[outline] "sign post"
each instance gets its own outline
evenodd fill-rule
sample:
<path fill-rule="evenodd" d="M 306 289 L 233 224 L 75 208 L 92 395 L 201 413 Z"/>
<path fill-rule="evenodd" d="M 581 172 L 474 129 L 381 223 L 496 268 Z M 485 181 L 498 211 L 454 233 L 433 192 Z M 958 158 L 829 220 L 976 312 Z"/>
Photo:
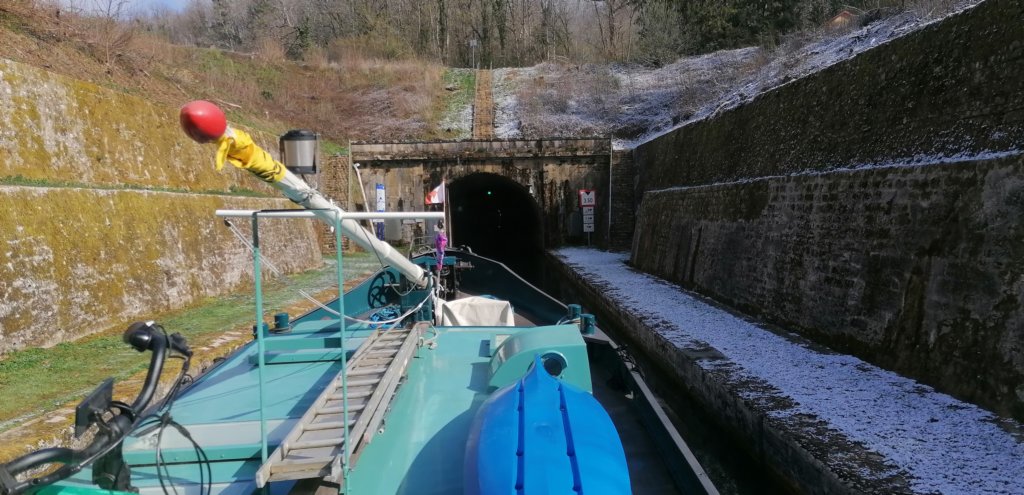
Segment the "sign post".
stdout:
<path fill-rule="evenodd" d="M 386 209 L 386 198 L 385 187 L 383 183 L 376 183 L 376 212 L 384 212 Z M 383 220 L 374 220 L 375 232 L 376 235 L 379 240 L 385 240 L 385 230 Z"/>
<path fill-rule="evenodd" d="M 592 189 L 581 189 L 578 191 L 579 197 L 579 207 L 581 208 L 583 232 L 587 234 L 588 246 L 591 244 L 591 235 L 595 230 L 595 211 L 597 199 L 597 191 Z"/>

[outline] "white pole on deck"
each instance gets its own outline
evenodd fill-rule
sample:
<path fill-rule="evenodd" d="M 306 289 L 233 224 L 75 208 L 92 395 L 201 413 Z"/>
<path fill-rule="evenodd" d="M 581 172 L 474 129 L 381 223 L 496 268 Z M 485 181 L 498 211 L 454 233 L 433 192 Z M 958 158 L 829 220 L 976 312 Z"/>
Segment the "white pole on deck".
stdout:
<path fill-rule="evenodd" d="M 379 240 L 354 220 L 345 218 L 341 221 L 341 232 L 364 249 L 375 252 L 385 262 L 401 273 L 414 283 L 422 287 L 428 284 L 427 276 L 422 268 L 412 262 L 386 242 Z M 315 215 L 332 227 L 338 215 L 345 215 L 345 211 L 313 189 L 303 180 L 291 172 L 286 170 L 284 178 L 271 184 L 291 200 L 307 209 L 311 209 Z"/>
<path fill-rule="evenodd" d="M 342 218 L 340 231 L 363 249 L 376 252 L 380 258 L 418 286 L 425 287 L 430 283 L 424 270 L 403 256 L 387 243 L 379 240 L 353 220 L 344 218 L 345 211 L 311 187 L 302 179 L 275 160 L 251 140 L 247 133 L 231 129 L 222 110 L 211 102 L 199 100 L 187 104 L 180 110 L 180 120 L 182 128 L 189 137 L 200 143 L 218 143 L 218 171 L 226 160 L 240 168 L 244 168 L 280 191 L 289 199 L 305 208 L 309 209 L 329 226 L 334 227 L 335 219 Z M 237 139 L 241 139 L 243 144 L 239 145 Z M 232 152 L 240 154 L 233 157 Z"/>

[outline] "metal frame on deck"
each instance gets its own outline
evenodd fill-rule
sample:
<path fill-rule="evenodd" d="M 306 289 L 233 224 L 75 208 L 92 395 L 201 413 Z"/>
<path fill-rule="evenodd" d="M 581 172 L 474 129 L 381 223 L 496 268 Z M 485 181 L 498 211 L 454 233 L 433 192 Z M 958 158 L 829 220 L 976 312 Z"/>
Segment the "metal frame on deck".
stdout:
<path fill-rule="evenodd" d="M 215 212 L 216 217 L 229 218 L 251 218 L 254 268 L 255 312 L 255 323 L 257 344 L 261 463 L 265 464 L 268 459 L 268 442 L 265 397 L 265 352 L 261 264 L 259 229 L 259 218 L 323 218 L 318 213 L 328 212 L 333 217 L 336 246 L 336 255 L 338 286 L 339 333 L 341 369 L 346 370 L 344 287 L 342 244 L 342 220 L 388 219 L 444 219 L 444 212 L 343 212 L 337 209 L 239 210 L 220 209 Z M 343 482 L 347 485 L 350 468 L 350 446 L 349 437 L 352 427 L 346 423 L 344 430 L 342 466 Z M 340 377 L 342 391 L 343 417 L 348 418 L 347 373 L 342 372 Z"/>

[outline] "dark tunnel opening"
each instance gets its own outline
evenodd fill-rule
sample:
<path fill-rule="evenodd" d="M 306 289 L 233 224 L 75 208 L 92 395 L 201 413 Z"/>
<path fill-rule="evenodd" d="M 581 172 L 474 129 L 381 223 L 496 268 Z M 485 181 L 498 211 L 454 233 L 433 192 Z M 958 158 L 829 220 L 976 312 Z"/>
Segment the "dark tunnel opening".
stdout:
<path fill-rule="evenodd" d="M 455 246 L 469 246 L 476 253 L 503 262 L 530 282 L 537 283 L 541 275 L 541 256 L 543 249 L 543 225 L 539 206 L 524 186 L 512 180 L 496 174 L 475 173 L 454 181 L 449 186 L 451 213 L 451 235 Z"/>

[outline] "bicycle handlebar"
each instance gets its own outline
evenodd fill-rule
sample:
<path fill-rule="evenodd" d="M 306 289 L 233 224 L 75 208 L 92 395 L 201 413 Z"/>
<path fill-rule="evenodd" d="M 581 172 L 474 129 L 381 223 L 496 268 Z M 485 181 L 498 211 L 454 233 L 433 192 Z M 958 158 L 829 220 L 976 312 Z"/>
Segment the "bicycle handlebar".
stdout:
<path fill-rule="evenodd" d="M 118 413 L 108 421 L 97 418 L 93 420 L 101 427 L 90 445 L 81 450 L 59 447 L 49 448 L 29 453 L 0 466 L 0 495 L 18 495 L 31 488 L 50 484 L 75 474 L 87 465 L 119 444 L 136 423 L 138 418 L 153 399 L 167 356 L 168 348 L 189 359 L 193 355 L 184 338 L 179 334 L 168 335 L 153 322 L 138 322 L 131 325 L 124 333 L 123 340 L 141 353 L 149 349 L 153 352 L 142 390 L 131 405 L 113 403 L 108 407 L 108 411 L 116 409 Z M 18 481 L 15 476 L 28 470 L 53 463 L 66 464 L 50 474 L 24 481 Z"/>

